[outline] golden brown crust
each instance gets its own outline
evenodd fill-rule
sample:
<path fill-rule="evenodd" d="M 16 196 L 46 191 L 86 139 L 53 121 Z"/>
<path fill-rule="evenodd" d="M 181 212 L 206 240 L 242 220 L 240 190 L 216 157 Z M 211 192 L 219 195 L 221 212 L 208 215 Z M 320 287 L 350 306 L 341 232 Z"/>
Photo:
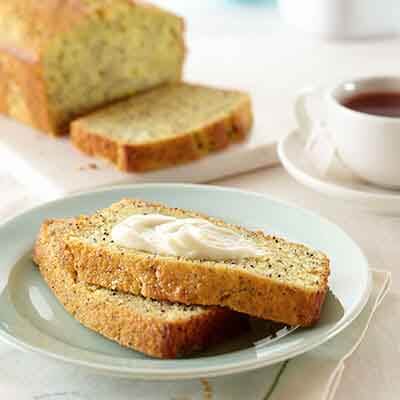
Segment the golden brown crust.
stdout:
<path fill-rule="evenodd" d="M 35 0 L 9 0 L 0 2 L 0 37 L 0 48 L 9 53 L 13 54 L 18 58 L 25 60 L 29 60 L 33 63 L 39 61 L 43 50 L 54 37 L 63 32 L 70 30 L 76 25 L 80 23 L 84 18 L 92 14 L 100 14 L 113 3 L 123 3 L 131 5 L 133 7 L 142 7 L 150 9 L 159 10 L 164 13 L 172 15 L 170 12 L 145 2 L 134 0 L 128 0 L 102 1 L 92 2 L 84 0 Z M 11 30 L 7 24 L 11 19 L 14 25 Z"/>
<path fill-rule="evenodd" d="M 139 294 L 153 299 L 190 304 L 213 305 L 225 306 L 237 311 L 257 317 L 272 320 L 294 326 L 308 326 L 318 321 L 323 301 L 326 296 L 328 272 L 322 278 L 320 290 L 309 291 L 267 278 L 248 273 L 239 269 L 235 270 L 217 268 L 204 264 L 200 267 L 189 262 L 181 260 L 159 259 L 144 257 L 139 255 L 134 257 L 122 256 L 118 254 L 110 254 L 106 249 L 87 246 L 80 247 L 76 244 L 71 244 L 71 249 L 74 255 L 79 280 L 129 293 Z"/>
<path fill-rule="evenodd" d="M 43 84 L 40 66 L 37 62 L 28 62 L 12 55 L 3 50 L 0 50 L 0 79 L 1 83 L 0 96 L 0 112 L 8 115 L 35 128 L 43 130 L 55 136 L 58 133 L 49 112 L 48 102 Z"/>
<path fill-rule="evenodd" d="M 14 34 L 8 38 L 7 32 L 1 32 L 0 45 L 0 57 L 3 67 L 0 71 L 0 80 L 4 82 L 0 95 L 1 112 L 35 128 L 54 136 L 59 136 L 67 132 L 67 126 L 57 126 L 57 122 L 51 114 L 46 93 L 45 83 L 42 76 L 41 53 L 47 42 L 59 33 L 69 29 L 86 14 L 79 0 L 44 0 L 39 3 L 35 0 L 9 0 L 0 4 L 0 13 L 6 24 L 8 19 L 15 20 Z"/>
<path fill-rule="evenodd" d="M 0 3 L 0 15 L 4 20 L 0 28 L 2 28 L 0 40 L 0 48 L 4 49 L 19 58 L 33 62 L 38 62 L 41 56 L 41 51 L 52 38 L 58 34 L 69 29 L 78 22 L 86 14 L 81 0 L 42 0 L 40 3 L 36 0 L 8 0 Z M 13 32 L 9 36 L 7 21 L 13 20 Z"/>
<path fill-rule="evenodd" d="M 89 155 L 97 155 L 108 160 L 112 161 L 113 163 L 117 163 L 119 158 L 120 158 L 118 144 L 108 138 L 104 137 L 96 136 L 96 139 L 94 141 L 91 134 L 82 129 L 80 125 L 74 123 L 70 126 L 74 128 L 70 132 L 70 138 L 72 142 L 76 145 L 76 137 L 79 137 L 79 148 L 85 153 Z"/>
<path fill-rule="evenodd" d="M 258 317 L 292 325 L 309 326 L 316 322 L 319 318 L 328 287 L 329 259 L 320 252 L 313 252 L 320 260 L 315 268 L 309 268 L 308 275 L 316 279 L 308 287 L 301 282 L 287 281 L 285 267 L 280 268 L 278 275 L 259 273 L 239 265 L 172 257 L 151 255 L 141 252 L 118 251 L 106 245 L 92 244 L 72 236 L 67 241 L 74 258 L 73 264 L 80 280 L 101 286 L 156 299 L 189 304 L 214 305 L 225 306 L 237 311 Z M 129 199 L 125 199 L 105 210 L 114 215 L 121 209 L 132 207 L 146 207 L 146 212 L 155 212 L 192 217 L 200 217 L 229 228 L 236 229 L 274 247 L 275 242 L 286 243 L 295 250 L 293 254 L 307 254 L 310 249 L 305 246 L 288 242 L 282 239 L 266 235 L 262 232 L 253 232 L 200 214 L 178 209 L 171 209 L 160 204 Z M 80 221 L 81 229 L 88 225 L 94 226 L 102 220 L 98 215 L 99 220 L 82 217 Z"/>
<path fill-rule="evenodd" d="M 157 142 L 142 144 L 128 144 L 115 141 L 88 130 L 83 120 L 75 120 L 71 125 L 71 142 L 79 149 L 89 155 L 102 157 L 114 163 L 121 170 L 129 172 L 143 172 L 180 164 L 198 159 L 213 151 L 221 150 L 236 142 L 244 140 L 249 132 L 253 121 L 250 98 L 246 96 L 236 109 L 230 114 L 219 120 L 209 124 L 194 132 L 183 132 L 174 137 L 163 139 Z"/>
<path fill-rule="evenodd" d="M 131 307 L 123 299 L 113 296 L 112 291 L 101 289 L 76 281 L 75 273 L 72 267 L 72 256 L 60 233 L 68 229 L 68 221 L 54 221 L 50 220 L 44 222 L 38 236 L 33 255 L 35 261 L 39 266 L 42 275 L 58 299 L 71 314 L 85 326 L 100 333 L 104 336 L 123 345 L 155 357 L 164 358 L 174 358 L 203 348 L 224 338 L 239 332 L 248 325 L 244 316 L 219 307 L 209 307 L 193 316 L 182 319 L 169 320 L 144 313 Z M 123 295 L 128 299 L 133 296 Z"/>
<path fill-rule="evenodd" d="M 8 114 L 7 94 L 9 89 L 8 88 L 8 78 L 6 78 L 6 68 L 4 55 L 3 57 L 0 50 L 0 113 L 4 114 Z"/>

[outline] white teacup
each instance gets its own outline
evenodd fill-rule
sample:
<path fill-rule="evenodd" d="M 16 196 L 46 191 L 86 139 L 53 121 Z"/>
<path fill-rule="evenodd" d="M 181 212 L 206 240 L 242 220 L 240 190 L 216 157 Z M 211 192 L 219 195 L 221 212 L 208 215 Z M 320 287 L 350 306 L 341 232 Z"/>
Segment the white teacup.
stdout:
<path fill-rule="evenodd" d="M 301 133 L 306 134 L 308 141 L 317 135 L 323 135 L 333 147 L 341 161 L 355 174 L 365 180 L 377 185 L 393 188 L 400 188 L 400 117 L 391 117 L 368 114 L 363 112 L 355 111 L 343 105 L 346 100 L 355 96 L 366 93 L 391 92 L 400 93 L 400 77 L 373 77 L 346 81 L 328 90 L 321 91 L 316 89 L 308 90 L 299 95 L 296 106 L 296 111 Z M 317 99 L 322 106 L 317 116 L 306 105 L 309 99 Z"/>

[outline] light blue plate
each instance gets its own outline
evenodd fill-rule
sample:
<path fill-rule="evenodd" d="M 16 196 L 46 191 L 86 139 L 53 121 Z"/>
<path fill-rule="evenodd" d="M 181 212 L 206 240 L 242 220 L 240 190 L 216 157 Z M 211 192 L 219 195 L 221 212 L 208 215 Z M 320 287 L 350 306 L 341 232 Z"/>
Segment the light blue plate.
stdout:
<path fill-rule="evenodd" d="M 360 313 L 368 298 L 371 286 L 371 280 L 366 259 L 356 244 L 337 226 L 309 212 L 274 200 L 262 195 L 231 189 L 208 186 L 168 184 L 149 184 L 128 186 L 82 194 L 46 204 L 18 216 L 0 227 L 0 242 L 2 247 L 0 255 L 0 338 L 22 349 L 34 351 L 67 362 L 86 366 L 108 374 L 146 379 L 180 379 L 230 374 L 258 368 L 290 358 L 314 348 L 340 332 Z M 30 255 L 36 234 L 42 221 L 47 218 L 63 217 L 92 212 L 109 205 L 123 197 L 135 197 L 163 202 L 171 206 L 192 209 L 255 229 L 262 229 L 309 245 L 325 252 L 331 259 L 330 293 L 324 307 L 321 321 L 312 329 L 297 329 L 272 341 L 259 336 L 260 331 L 252 335 L 245 335 L 234 341 L 189 358 L 177 360 L 156 360 L 122 347 L 83 327 L 65 312 L 44 283 L 31 260 Z"/>

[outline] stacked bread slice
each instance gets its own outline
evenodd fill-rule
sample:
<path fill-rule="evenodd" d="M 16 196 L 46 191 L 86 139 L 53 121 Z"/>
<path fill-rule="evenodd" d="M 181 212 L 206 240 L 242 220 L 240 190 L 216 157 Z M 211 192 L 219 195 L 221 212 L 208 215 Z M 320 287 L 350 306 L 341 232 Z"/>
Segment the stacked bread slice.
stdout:
<path fill-rule="evenodd" d="M 310 326 L 318 321 L 327 290 L 329 270 L 329 260 L 323 253 L 261 232 L 253 232 L 241 227 L 199 214 L 158 204 L 132 199 L 123 199 L 117 203 L 90 216 L 81 216 L 73 219 L 47 221 L 43 224 L 35 246 L 34 258 L 50 287 L 66 309 L 84 325 L 121 344 L 157 357 L 168 358 L 186 354 L 205 347 L 230 335 L 238 333 L 246 326 L 247 315 L 291 325 Z M 124 246 L 115 242 L 110 235 L 113 228 L 129 216 L 153 214 L 178 218 L 196 218 L 203 219 L 218 227 L 229 230 L 251 242 L 264 252 L 259 255 L 236 260 L 230 259 L 215 260 L 153 253 Z"/>

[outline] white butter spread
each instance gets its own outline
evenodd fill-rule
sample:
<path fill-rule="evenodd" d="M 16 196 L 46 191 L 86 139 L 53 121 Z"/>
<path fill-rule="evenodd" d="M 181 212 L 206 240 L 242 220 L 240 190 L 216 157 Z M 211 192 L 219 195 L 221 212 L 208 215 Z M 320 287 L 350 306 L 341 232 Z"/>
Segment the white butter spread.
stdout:
<path fill-rule="evenodd" d="M 213 260 L 232 260 L 265 255 L 265 251 L 248 239 L 230 229 L 218 226 L 206 220 L 198 218 L 178 218 L 157 214 L 137 214 L 129 217 L 114 226 L 111 232 L 112 240 L 120 246 L 162 255 L 180 256 L 189 258 Z"/>

